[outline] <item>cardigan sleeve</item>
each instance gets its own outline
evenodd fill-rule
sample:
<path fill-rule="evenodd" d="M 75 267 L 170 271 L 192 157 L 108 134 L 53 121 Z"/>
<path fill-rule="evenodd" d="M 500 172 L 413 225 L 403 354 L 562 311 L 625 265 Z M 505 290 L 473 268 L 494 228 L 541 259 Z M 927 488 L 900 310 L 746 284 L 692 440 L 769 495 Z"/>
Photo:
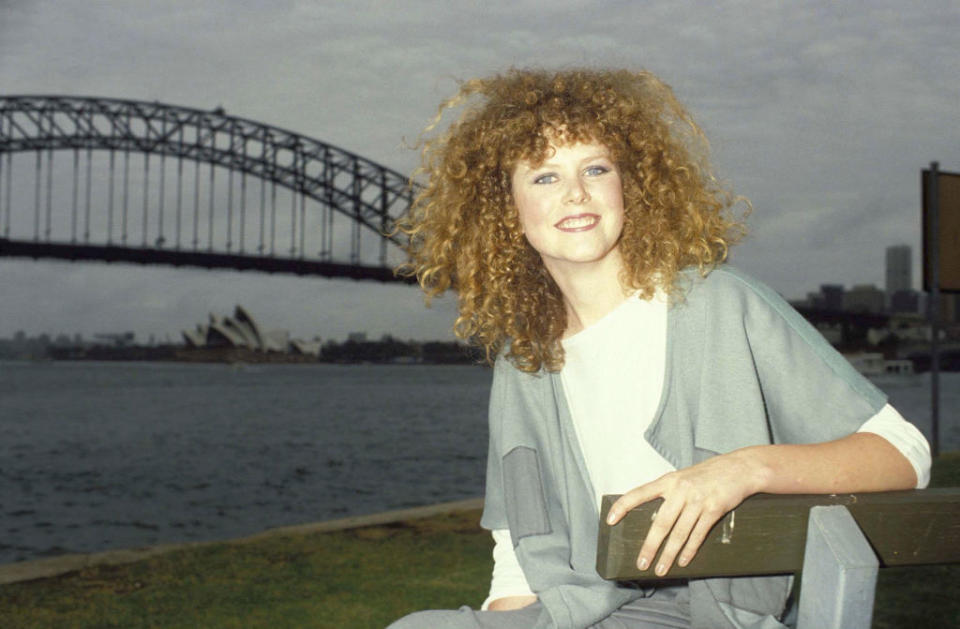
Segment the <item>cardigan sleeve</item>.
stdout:
<path fill-rule="evenodd" d="M 739 275 L 731 274 L 746 286 L 744 319 L 749 343 L 766 405 L 774 441 L 794 443 L 827 441 L 853 433 L 884 407 L 887 401 L 886 395 L 861 374 L 805 319 L 781 297 L 766 286 Z"/>
<path fill-rule="evenodd" d="M 501 426 L 504 413 L 504 388 L 506 384 L 503 377 L 504 360 L 501 356 L 495 363 L 489 403 L 488 416 L 489 433 L 484 506 L 480 524 L 484 528 L 490 530 L 507 529 L 509 525 L 506 512 L 503 485 L 502 463 L 499 445 L 501 437 Z"/>
<path fill-rule="evenodd" d="M 854 433 L 886 404 L 886 396 L 848 363 L 801 315 L 768 287 L 726 266 L 694 280 L 684 302 L 674 307 L 667 348 L 672 360 L 672 399 L 667 400 L 668 416 L 653 432 L 656 440 L 663 444 L 685 444 L 684 433 L 693 437 L 693 449 L 670 452 L 676 445 L 664 447 L 668 459 L 680 468 L 716 453 L 727 452 L 744 446 L 774 443 L 810 443 L 828 441 Z"/>

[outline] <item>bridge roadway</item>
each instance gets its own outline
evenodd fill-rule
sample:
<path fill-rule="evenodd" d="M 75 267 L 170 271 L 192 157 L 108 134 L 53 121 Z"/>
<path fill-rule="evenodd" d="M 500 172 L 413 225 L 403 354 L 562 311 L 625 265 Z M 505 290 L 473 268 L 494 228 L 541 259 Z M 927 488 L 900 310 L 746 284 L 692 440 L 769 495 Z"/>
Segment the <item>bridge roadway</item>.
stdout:
<path fill-rule="evenodd" d="M 416 283 L 415 278 L 396 275 L 390 268 L 302 259 L 169 249 L 128 247 L 109 245 L 82 245 L 25 241 L 0 238 L 0 257 L 47 258 L 75 261 L 98 261 L 136 263 L 146 265 L 163 265 L 244 270 L 255 270 L 270 273 L 282 273 L 386 282 Z"/>

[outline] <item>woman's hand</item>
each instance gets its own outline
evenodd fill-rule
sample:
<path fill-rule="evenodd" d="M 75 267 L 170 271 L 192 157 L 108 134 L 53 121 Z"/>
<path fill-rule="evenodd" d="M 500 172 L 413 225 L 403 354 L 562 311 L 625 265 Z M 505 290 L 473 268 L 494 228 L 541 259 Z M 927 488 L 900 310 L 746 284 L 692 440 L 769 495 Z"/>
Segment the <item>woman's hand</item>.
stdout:
<path fill-rule="evenodd" d="M 610 525 L 616 524 L 629 510 L 656 498 L 664 498 L 638 556 L 637 565 L 641 571 L 649 568 L 663 543 L 663 549 L 654 571 L 659 577 L 666 574 L 679 554 L 678 565 L 685 566 L 691 561 L 713 525 L 749 496 L 760 491 L 764 484 L 765 468 L 746 450 L 739 450 L 726 454 L 716 456 L 696 465 L 669 473 L 654 481 L 638 487 L 621 496 L 611 507 L 607 520 Z"/>
<path fill-rule="evenodd" d="M 908 489 L 916 486 L 917 476 L 910 462 L 889 441 L 878 435 L 867 432 L 859 432 L 833 441 L 811 444 L 787 444 L 752 446 L 714 457 L 696 465 L 669 473 L 652 482 L 636 488 L 625 494 L 612 505 L 607 521 L 611 525 L 619 521 L 628 510 L 656 498 L 664 499 L 641 549 L 637 563 L 640 570 L 647 570 L 663 543 L 663 549 L 654 571 L 659 576 L 665 575 L 679 554 L 678 565 L 685 566 L 691 561 L 709 531 L 718 520 L 752 494 L 763 492 L 776 494 L 805 493 L 821 494 Z"/>

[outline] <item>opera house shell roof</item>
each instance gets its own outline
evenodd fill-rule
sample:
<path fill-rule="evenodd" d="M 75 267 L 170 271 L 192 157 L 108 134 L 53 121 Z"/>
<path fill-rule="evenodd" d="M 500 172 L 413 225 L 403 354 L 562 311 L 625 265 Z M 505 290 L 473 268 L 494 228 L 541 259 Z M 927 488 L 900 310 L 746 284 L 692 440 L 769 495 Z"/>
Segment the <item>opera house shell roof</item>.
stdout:
<path fill-rule="evenodd" d="M 187 346 L 193 348 L 241 348 L 261 352 L 275 352 L 319 356 L 321 344 L 319 338 L 309 341 L 290 339 L 288 330 L 264 331 L 248 312 L 239 305 L 235 307 L 233 316 L 221 316 L 211 313 L 208 324 L 198 324 L 195 330 L 183 330 L 182 335 Z"/>

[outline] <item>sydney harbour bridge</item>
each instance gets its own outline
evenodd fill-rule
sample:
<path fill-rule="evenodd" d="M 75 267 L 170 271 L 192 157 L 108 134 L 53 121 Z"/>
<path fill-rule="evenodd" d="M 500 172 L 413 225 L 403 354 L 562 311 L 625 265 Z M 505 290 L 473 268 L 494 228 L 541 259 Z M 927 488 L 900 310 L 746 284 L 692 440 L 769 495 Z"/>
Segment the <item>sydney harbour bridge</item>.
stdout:
<path fill-rule="evenodd" d="M 403 237 L 390 234 L 395 220 L 407 210 L 415 194 L 406 176 L 345 150 L 301 134 L 226 114 L 222 109 L 204 110 L 134 100 L 65 96 L 0 96 L 0 256 L 81 260 L 235 269 L 384 281 L 409 281 L 394 274 L 393 269 L 403 258 Z M 816 323 L 838 324 L 862 330 L 886 325 L 886 316 L 807 310 L 802 314 Z"/>
<path fill-rule="evenodd" d="M 290 131 L 226 114 L 222 109 L 202 110 L 143 101 L 73 96 L 0 96 L 0 256 L 102 261 L 234 269 L 403 282 L 391 270 L 402 258 L 403 238 L 390 234 L 395 220 L 407 210 L 414 194 L 406 176 L 338 147 Z"/>

